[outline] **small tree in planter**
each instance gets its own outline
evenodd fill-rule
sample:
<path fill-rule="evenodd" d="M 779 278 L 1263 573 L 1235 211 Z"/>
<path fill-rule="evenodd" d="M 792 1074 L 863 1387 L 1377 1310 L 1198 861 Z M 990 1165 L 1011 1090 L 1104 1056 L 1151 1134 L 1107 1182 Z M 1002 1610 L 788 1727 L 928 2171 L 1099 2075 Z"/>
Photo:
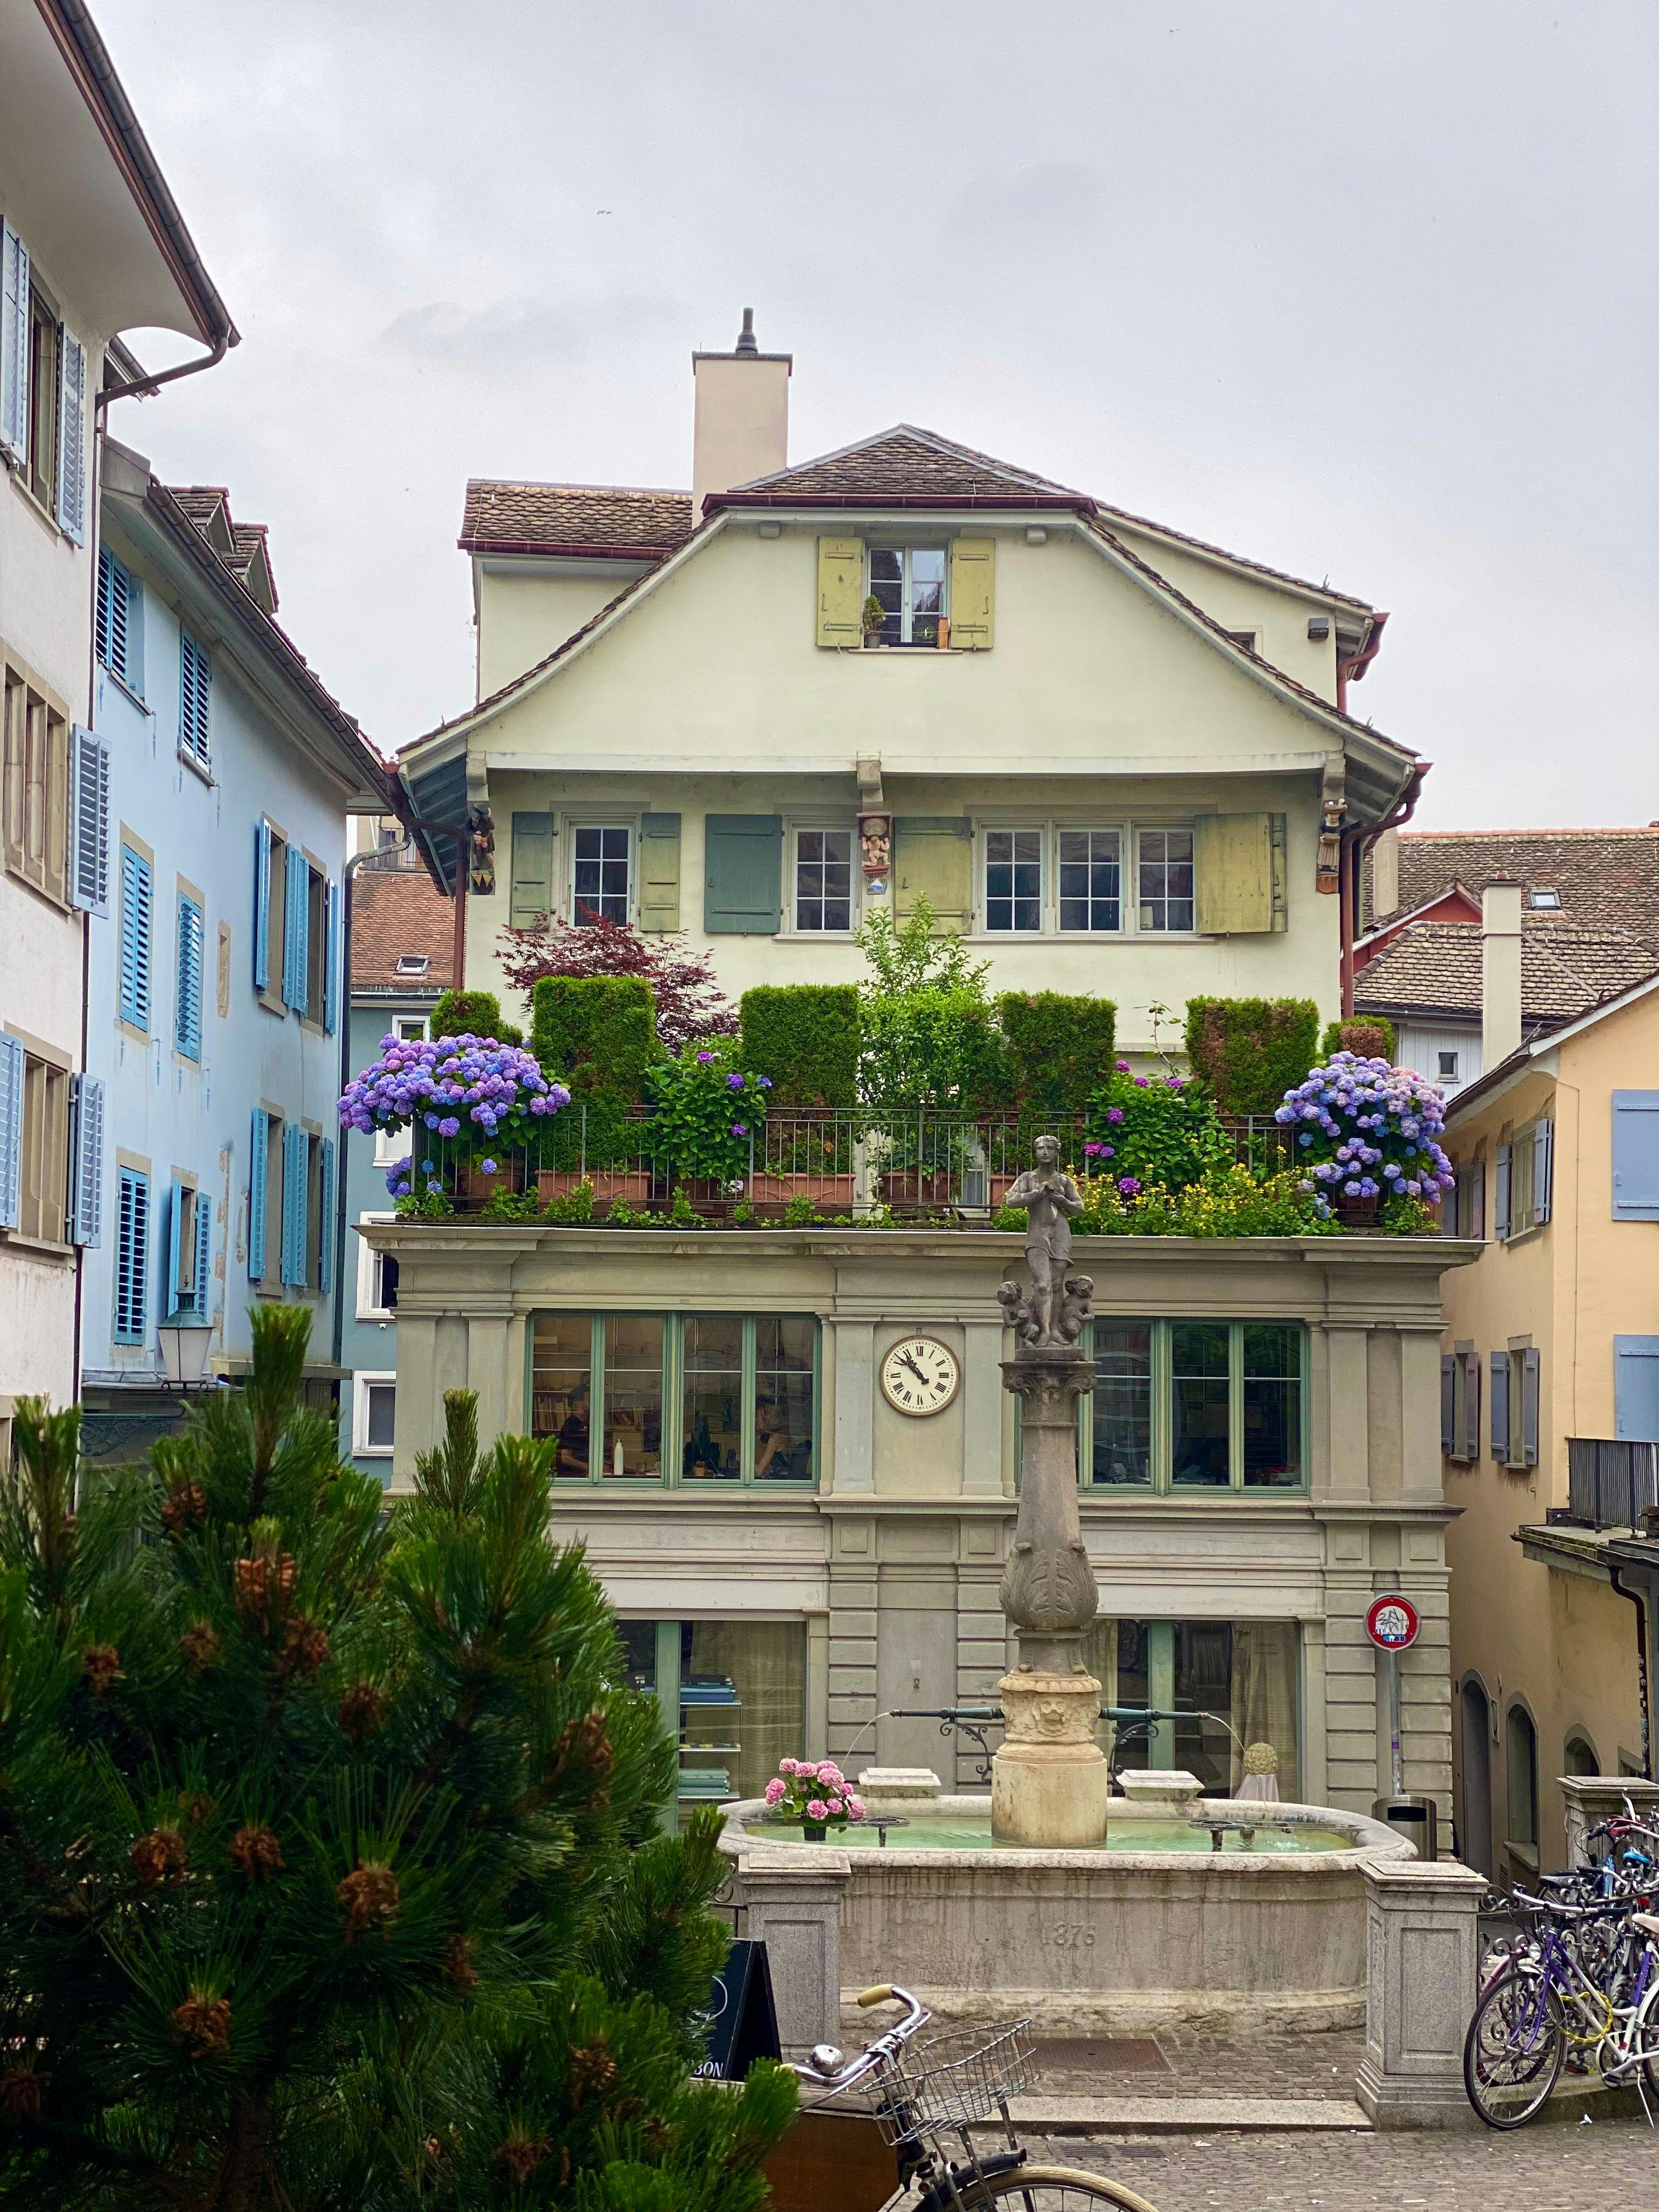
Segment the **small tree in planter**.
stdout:
<path fill-rule="evenodd" d="M 1287 1093 L 1274 1118 L 1292 1131 L 1306 1185 L 1325 1212 L 1378 1210 L 1382 1227 L 1407 1232 L 1423 1226 L 1455 1179 L 1449 1160 L 1437 1141 L 1444 1125 L 1444 1096 L 1411 1071 L 1395 1067 L 1381 1058 L 1364 1060 L 1343 1051 Z"/>
<path fill-rule="evenodd" d="M 864 642 L 866 647 L 879 645 L 887 613 L 879 599 L 872 594 L 866 598 L 861 611 L 861 627 Z"/>

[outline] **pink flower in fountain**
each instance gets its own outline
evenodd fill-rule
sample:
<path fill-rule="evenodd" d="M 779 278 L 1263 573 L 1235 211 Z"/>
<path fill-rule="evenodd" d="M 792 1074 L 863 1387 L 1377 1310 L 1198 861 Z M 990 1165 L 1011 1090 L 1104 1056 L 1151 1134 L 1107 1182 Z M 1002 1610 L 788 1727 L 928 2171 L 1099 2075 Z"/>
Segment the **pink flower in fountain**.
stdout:
<path fill-rule="evenodd" d="M 775 1778 L 767 1783 L 764 1792 L 765 1801 L 769 1805 L 776 1805 L 785 1795 L 786 1784 L 781 1778 Z"/>
<path fill-rule="evenodd" d="M 829 1818 L 829 1808 L 824 1801 L 819 1798 L 813 1798 L 808 1802 L 805 1810 L 808 1820 L 814 1823 L 822 1823 Z"/>

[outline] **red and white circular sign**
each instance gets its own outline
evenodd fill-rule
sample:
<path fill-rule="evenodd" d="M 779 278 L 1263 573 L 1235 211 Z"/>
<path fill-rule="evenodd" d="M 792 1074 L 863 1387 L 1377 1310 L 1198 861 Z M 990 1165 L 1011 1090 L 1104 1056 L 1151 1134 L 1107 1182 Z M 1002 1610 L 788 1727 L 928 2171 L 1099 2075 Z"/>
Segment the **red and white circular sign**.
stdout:
<path fill-rule="evenodd" d="M 1409 1648 L 1418 1638 L 1421 1622 L 1416 1607 L 1402 1595 L 1392 1593 L 1375 1599 L 1365 1615 L 1366 1633 L 1375 1645 L 1384 1651 L 1399 1651 Z"/>

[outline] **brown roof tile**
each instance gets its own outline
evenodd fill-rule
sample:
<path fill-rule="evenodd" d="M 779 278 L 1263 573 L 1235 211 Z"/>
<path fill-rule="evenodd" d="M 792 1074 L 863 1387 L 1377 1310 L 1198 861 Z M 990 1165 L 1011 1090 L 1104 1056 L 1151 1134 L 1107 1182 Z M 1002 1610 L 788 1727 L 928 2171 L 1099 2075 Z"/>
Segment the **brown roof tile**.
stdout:
<path fill-rule="evenodd" d="M 1616 929 L 1659 950 L 1659 824 L 1644 827 L 1528 831 L 1401 832 L 1399 842 L 1400 903 L 1394 912 L 1413 912 L 1461 883 L 1478 899 L 1487 883 L 1501 877 L 1517 880 L 1528 889 L 1554 888 L 1562 898 L 1559 908 L 1550 910 L 1558 926 L 1591 930 Z M 1370 860 L 1363 880 L 1367 927 L 1382 919 L 1372 913 Z"/>
<path fill-rule="evenodd" d="M 356 871 L 351 890 L 351 989 L 356 990 L 439 990 L 448 987 L 453 971 L 453 904 L 440 894 L 425 872 L 365 866 Z M 423 974 L 398 974 L 397 961 L 405 956 L 426 958 L 429 963 Z"/>
<path fill-rule="evenodd" d="M 459 545 L 464 550 L 510 550 L 658 559 L 672 551 L 692 533 L 690 494 L 663 489 L 473 479 L 468 483 Z"/>
<path fill-rule="evenodd" d="M 1546 1028 L 1577 1017 L 1659 969 L 1659 953 L 1626 932 L 1576 930 L 1523 914 L 1522 948 L 1522 1016 L 1527 1024 Z M 1479 925 L 1424 921 L 1409 927 L 1359 972 L 1354 987 L 1357 1012 L 1442 1014 L 1479 1019 L 1481 1002 L 1482 933 Z"/>
<path fill-rule="evenodd" d="M 1087 495 L 906 423 L 836 452 L 711 496 L 711 505 L 793 498 L 919 499 L 932 495 L 948 500 L 973 499 L 992 503 L 1000 498 L 1018 504 L 1034 496 L 1091 509 L 1094 503 Z"/>

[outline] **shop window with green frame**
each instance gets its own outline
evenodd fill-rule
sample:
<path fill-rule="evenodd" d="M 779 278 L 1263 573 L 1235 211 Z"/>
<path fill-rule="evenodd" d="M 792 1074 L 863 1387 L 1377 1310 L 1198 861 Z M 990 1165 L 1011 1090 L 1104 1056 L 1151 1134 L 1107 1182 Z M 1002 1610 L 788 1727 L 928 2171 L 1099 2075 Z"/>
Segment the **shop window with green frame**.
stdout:
<path fill-rule="evenodd" d="M 817 1468 L 818 1327 L 812 1316 L 561 1314 L 536 1316 L 531 1330 L 529 1392 L 531 1433 L 556 1440 L 556 1475 L 561 1482 L 684 1485 L 813 1484 Z"/>
<path fill-rule="evenodd" d="M 1131 1319 L 1097 1316 L 1083 1340 L 1097 1367 L 1094 1391 L 1079 1403 L 1079 1476 L 1085 1490 L 1156 1492 L 1302 1490 L 1307 1486 L 1307 1334 L 1297 1322 Z"/>
<path fill-rule="evenodd" d="M 807 1629 L 804 1620 L 739 1620 L 702 1621 L 623 1620 L 617 1625 L 631 1679 L 637 1687 L 655 1692 L 666 1725 L 678 1740 L 679 1765 L 678 1802 L 682 1813 L 700 1803 L 760 1797 L 782 1758 L 805 1755 Z"/>
<path fill-rule="evenodd" d="M 1149 1724 L 1119 1723 L 1115 1764 L 1121 1769 L 1185 1769 L 1196 1776 L 1206 1795 L 1231 1796 L 1243 1785 L 1243 1749 L 1265 1741 L 1276 1753 L 1278 1791 L 1285 1802 L 1300 1802 L 1300 1641 L 1297 1624 L 1287 1621 L 1156 1621 L 1099 1619 L 1085 1632 L 1083 1662 L 1102 1686 L 1102 1705 L 1155 1710 L 1176 1716 Z"/>

